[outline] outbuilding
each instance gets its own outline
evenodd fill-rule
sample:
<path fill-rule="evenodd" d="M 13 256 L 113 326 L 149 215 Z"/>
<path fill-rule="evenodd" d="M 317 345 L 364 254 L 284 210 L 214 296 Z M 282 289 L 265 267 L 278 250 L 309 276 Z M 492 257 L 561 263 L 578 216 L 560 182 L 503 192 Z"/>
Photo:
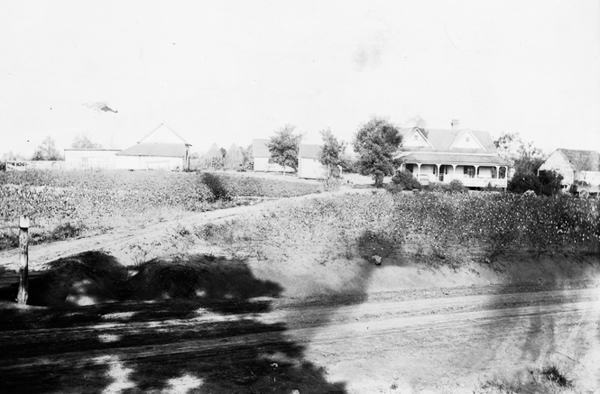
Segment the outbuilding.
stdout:
<path fill-rule="evenodd" d="M 164 124 L 161 124 L 145 136 L 135 145 L 116 154 L 116 167 L 120 169 L 140 170 L 159 169 L 177 171 L 181 171 L 189 169 L 190 163 L 190 144 L 173 130 Z"/>

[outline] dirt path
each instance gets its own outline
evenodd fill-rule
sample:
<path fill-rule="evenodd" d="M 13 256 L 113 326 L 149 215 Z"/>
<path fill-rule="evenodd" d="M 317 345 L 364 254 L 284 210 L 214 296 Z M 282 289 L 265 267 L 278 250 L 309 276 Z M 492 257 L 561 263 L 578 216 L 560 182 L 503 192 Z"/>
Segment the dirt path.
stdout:
<path fill-rule="evenodd" d="M 349 305 L 296 305 L 287 300 L 256 299 L 251 304 L 267 303 L 271 311 L 255 313 L 249 304 L 206 305 L 183 303 L 176 309 L 184 315 L 157 315 L 167 307 L 162 303 L 108 305 L 79 309 L 79 323 L 56 321 L 57 328 L 34 328 L 0 332 L 0 372 L 5 392 L 82 392 L 114 392 L 291 393 L 293 389 L 303 393 L 363 393 L 472 392 L 481 382 L 534 369 L 542 362 L 554 362 L 567 371 L 583 391 L 600 387 L 600 333 L 598 325 L 600 314 L 600 291 L 595 288 L 510 294 L 455 296 L 450 288 L 445 297 L 404 301 L 392 294 Z"/>
<path fill-rule="evenodd" d="M 48 262 L 64 257 L 92 250 L 101 250 L 115 257 L 122 263 L 126 265 L 132 264 L 134 257 L 130 246 L 145 243 L 150 243 L 154 240 L 162 238 L 169 231 L 179 225 L 186 226 L 214 223 L 224 220 L 232 219 L 243 215 L 254 214 L 273 207 L 313 198 L 328 198 L 334 194 L 349 193 L 359 193 L 372 192 L 368 189 L 349 189 L 345 188 L 335 193 L 322 193 L 269 201 L 254 205 L 237 207 L 206 212 L 189 214 L 187 217 L 169 220 L 133 230 L 132 229 L 114 230 L 100 235 L 85 237 L 63 241 L 30 246 L 29 251 L 29 264 L 31 270 L 43 270 Z M 0 267 L 10 270 L 18 270 L 18 248 L 0 252 Z"/>

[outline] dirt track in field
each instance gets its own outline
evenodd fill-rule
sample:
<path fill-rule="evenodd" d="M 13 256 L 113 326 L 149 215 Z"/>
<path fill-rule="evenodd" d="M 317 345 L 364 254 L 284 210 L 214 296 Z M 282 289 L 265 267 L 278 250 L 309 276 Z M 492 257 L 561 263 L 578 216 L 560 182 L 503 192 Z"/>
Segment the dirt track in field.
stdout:
<path fill-rule="evenodd" d="M 144 228 L 113 230 L 101 235 L 89 236 L 63 241 L 29 246 L 29 264 L 31 270 L 43 270 L 48 262 L 64 257 L 92 250 L 101 250 L 115 257 L 122 263 L 126 265 L 133 264 L 135 259 L 135 250 L 132 251 L 131 246 L 143 243 L 150 243 L 154 240 L 161 239 L 178 225 L 187 226 L 197 226 L 208 223 L 215 223 L 244 215 L 254 214 L 278 205 L 291 203 L 310 198 L 325 198 L 333 193 L 322 193 L 318 194 L 268 201 L 255 205 L 237 207 L 199 213 L 190 214 L 184 217 L 167 220 L 163 222 L 150 224 Z M 0 252 L 0 268 L 17 271 L 19 266 L 18 248 Z M 343 189 L 336 193 L 357 193 L 372 192 L 367 189 Z"/>
<path fill-rule="evenodd" d="M 404 293 L 384 293 L 365 300 L 335 300 L 318 304 L 295 304 L 289 300 L 260 299 L 247 303 L 216 304 L 176 303 L 103 305 L 78 309 L 79 321 L 48 329 L 23 329 L 0 332 L 0 369 L 2 392 L 121 392 L 282 393 L 362 393 L 473 392 L 480 382 L 499 376 L 509 376 L 539 367 L 541 362 L 553 362 L 569 372 L 583 391 L 600 388 L 600 290 L 596 288 L 518 293 L 488 294 L 489 288 L 469 288 L 465 297 L 465 289 L 443 290 L 443 298 L 407 299 Z M 266 305 L 270 310 L 260 311 Z"/>

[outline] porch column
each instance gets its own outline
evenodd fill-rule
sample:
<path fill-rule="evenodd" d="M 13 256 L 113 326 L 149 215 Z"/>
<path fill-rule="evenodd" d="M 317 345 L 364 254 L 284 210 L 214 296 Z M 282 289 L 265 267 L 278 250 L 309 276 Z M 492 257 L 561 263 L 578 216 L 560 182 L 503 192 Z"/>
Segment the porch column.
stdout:
<path fill-rule="evenodd" d="M 453 170 L 453 180 L 456 179 L 456 169 L 457 165 L 456 164 L 452 164 Z"/>
<path fill-rule="evenodd" d="M 440 170 L 441 167 L 440 164 L 435 164 L 436 166 L 437 174 L 437 178 L 439 181 L 441 177 Z"/>
<path fill-rule="evenodd" d="M 420 175 L 420 173 L 421 163 L 417 163 L 418 168 L 417 175 L 417 179 Z"/>
<path fill-rule="evenodd" d="M 495 166 L 496 170 L 496 179 L 497 179 L 501 178 L 499 177 L 500 173 L 499 175 L 499 170 L 500 166 Z"/>
<path fill-rule="evenodd" d="M 479 175 L 478 172 L 479 165 L 475 165 L 474 168 L 475 166 L 475 178 L 477 179 Z"/>

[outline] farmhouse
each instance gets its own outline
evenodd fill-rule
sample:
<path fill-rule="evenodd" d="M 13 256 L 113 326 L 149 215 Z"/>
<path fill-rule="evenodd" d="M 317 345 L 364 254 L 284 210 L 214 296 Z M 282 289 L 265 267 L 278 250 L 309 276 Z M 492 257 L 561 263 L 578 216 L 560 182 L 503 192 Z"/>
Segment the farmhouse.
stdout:
<path fill-rule="evenodd" d="M 181 171 L 189 169 L 190 159 L 189 147 L 192 146 L 173 130 L 164 124 L 161 124 L 145 136 L 135 145 L 116 154 L 116 168 L 123 169 L 141 170 L 154 169 L 177 170 Z"/>
<path fill-rule="evenodd" d="M 489 133 L 485 131 L 479 131 L 467 129 L 460 129 L 458 120 L 452 120 L 452 130 L 442 129 L 404 128 L 400 130 L 403 137 L 403 144 L 396 157 L 401 158 L 403 162 L 401 170 L 405 169 L 413 173 L 416 178 L 423 181 L 448 183 L 455 179 L 459 180 L 467 187 L 484 187 L 488 186 L 506 188 L 507 182 L 508 165 L 497 155 L 495 146 Z M 499 170 L 504 167 L 504 171 Z"/>
<path fill-rule="evenodd" d="M 267 146 L 270 140 L 268 139 L 253 139 L 253 143 L 254 171 L 267 172 L 283 172 L 284 168 L 278 164 L 269 162 L 270 158 L 270 154 L 269 150 Z M 285 172 L 290 172 L 294 170 L 286 166 Z"/>
<path fill-rule="evenodd" d="M 562 184 L 568 189 L 571 185 L 576 185 L 579 191 L 585 190 L 592 193 L 598 193 L 600 189 L 600 153 L 596 151 L 584 150 L 556 149 L 547 159 L 538 170 L 553 170 L 563 176 Z"/>

